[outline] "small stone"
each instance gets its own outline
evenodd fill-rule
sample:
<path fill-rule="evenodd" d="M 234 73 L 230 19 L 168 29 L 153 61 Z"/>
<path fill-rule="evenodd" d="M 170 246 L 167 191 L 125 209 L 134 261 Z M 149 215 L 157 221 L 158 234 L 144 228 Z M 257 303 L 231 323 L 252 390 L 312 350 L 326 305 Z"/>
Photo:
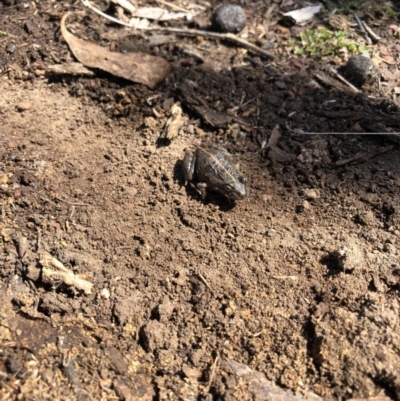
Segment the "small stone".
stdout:
<path fill-rule="evenodd" d="M 35 69 L 35 76 L 40 77 L 45 75 L 46 71 L 44 70 L 37 69 L 36 71 Z"/>
<path fill-rule="evenodd" d="M 16 45 L 14 43 L 11 43 L 7 44 L 6 48 L 6 52 L 10 54 L 14 53 L 15 49 L 16 49 Z"/>
<path fill-rule="evenodd" d="M 7 184 L 9 179 L 9 174 L 7 173 L 3 174 L 0 174 L 0 185 L 3 184 Z"/>
<path fill-rule="evenodd" d="M 318 189 L 306 189 L 303 191 L 306 198 L 306 199 L 311 200 L 315 200 L 319 198 L 320 198 L 320 193 Z"/>
<path fill-rule="evenodd" d="M 384 243 L 383 247 L 383 251 L 387 253 L 392 254 L 392 255 L 396 253 L 396 247 L 392 244 L 387 242 L 385 243 Z"/>
<path fill-rule="evenodd" d="M 20 237 L 17 242 L 17 249 L 19 257 L 22 259 L 26 253 L 29 248 L 29 244 L 27 238 L 25 237 Z"/>
<path fill-rule="evenodd" d="M 103 288 L 100 293 L 101 297 L 105 299 L 109 299 L 110 297 L 110 292 L 107 288 Z"/>
<path fill-rule="evenodd" d="M 391 24 L 389 27 L 389 29 L 395 32 L 397 31 L 399 27 L 395 24 Z"/>
<path fill-rule="evenodd" d="M 201 377 L 202 376 L 202 372 L 198 369 L 194 368 L 192 368 L 186 364 L 185 363 L 182 367 L 182 371 L 186 377 L 190 379 L 191 378 L 197 379 Z"/>
<path fill-rule="evenodd" d="M 17 105 L 17 110 L 21 112 L 24 111 L 28 110 L 32 107 L 32 103 L 28 102 L 24 102 Z"/>
<path fill-rule="evenodd" d="M 374 213 L 370 210 L 368 210 L 364 212 L 359 212 L 355 217 L 356 224 L 357 223 L 361 225 L 368 226 L 373 225 L 373 224 L 375 221 Z"/>
<path fill-rule="evenodd" d="M 300 205 L 296 205 L 295 209 L 296 213 L 300 213 L 304 212 L 305 208 L 303 204 L 298 204 Z"/>
<path fill-rule="evenodd" d="M 47 368 L 49 369 L 45 369 L 41 374 L 42 379 L 49 384 L 51 384 L 53 380 L 54 376 L 52 369 Z"/>
<path fill-rule="evenodd" d="M 361 269 L 365 266 L 365 261 L 362 250 L 360 249 L 358 245 L 354 244 L 349 244 L 348 246 L 344 246 L 338 250 L 334 252 L 332 256 L 334 256 L 338 265 L 343 271 L 350 272 Z"/>
<path fill-rule="evenodd" d="M 7 143 L 7 147 L 10 149 L 16 148 L 17 145 L 16 142 L 11 141 Z"/>
<path fill-rule="evenodd" d="M 361 55 L 350 57 L 347 63 L 344 70 L 344 74 L 345 78 L 355 85 L 359 87 L 366 85 L 370 86 L 378 81 L 379 75 L 379 70 L 377 66 L 368 58 Z"/>
<path fill-rule="evenodd" d="M 216 29 L 224 32 L 233 33 L 237 33 L 241 31 L 244 27 L 246 23 L 246 15 L 242 7 L 235 5 L 229 4 L 225 4 L 218 8 L 215 12 L 213 16 L 213 24 Z"/>

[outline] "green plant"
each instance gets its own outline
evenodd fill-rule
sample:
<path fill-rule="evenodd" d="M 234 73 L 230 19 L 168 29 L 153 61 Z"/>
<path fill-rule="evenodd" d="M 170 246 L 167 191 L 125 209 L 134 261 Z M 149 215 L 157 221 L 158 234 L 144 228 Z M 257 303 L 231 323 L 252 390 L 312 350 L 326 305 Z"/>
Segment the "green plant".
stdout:
<path fill-rule="evenodd" d="M 333 32 L 323 27 L 318 27 L 314 29 L 309 29 L 299 34 L 299 39 L 291 39 L 289 43 L 295 54 L 299 55 L 306 54 L 313 57 L 320 57 L 338 54 L 346 48 L 350 53 L 363 52 L 365 48 L 350 41 L 348 31 L 335 31 Z"/>
<path fill-rule="evenodd" d="M 391 8 L 390 7 L 386 7 L 385 9 L 385 13 L 390 17 L 395 17 L 397 15 L 396 11 L 395 11 Z"/>

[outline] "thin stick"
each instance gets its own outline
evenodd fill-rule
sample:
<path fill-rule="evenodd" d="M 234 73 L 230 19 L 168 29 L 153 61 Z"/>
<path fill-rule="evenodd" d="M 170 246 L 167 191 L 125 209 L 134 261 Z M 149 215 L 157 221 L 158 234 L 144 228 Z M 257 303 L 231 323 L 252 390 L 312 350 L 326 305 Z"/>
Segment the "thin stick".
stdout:
<path fill-rule="evenodd" d="M 181 34 L 191 36 L 201 36 L 213 38 L 223 40 L 228 40 L 233 42 L 251 51 L 267 58 L 273 59 L 274 55 L 244 40 L 239 38 L 233 34 L 229 33 L 218 33 L 214 32 L 204 31 L 193 29 L 169 28 L 163 28 L 157 27 L 153 28 L 151 27 L 149 28 L 143 28 L 143 30 L 151 30 L 164 32 L 171 33 Z"/>
<path fill-rule="evenodd" d="M 370 27 L 363 21 L 362 20 L 362 24 L 365 30 L 368 34 L 374 43 L 378 43 L 377 42 L 382 39 L 378 36 L 378 35 L 374 33 Z"/>
<path fill-rule="evenodd" d="M 68 204 L 75 206 L 91 206 L 90 204 L 82 203 L 76 203 L 68 201 L 58 197 L 55 197 L 55 199 Z"/>
<path fill-rule="evenodd" d="M 219 33 L 199 30 L 193 29 L 171 28 L 155 27 L 149 27 L 145 28 L 134 28 L 142 30 L 162 32 L 180 34 L 190 36 L 201 36 L 213 38 L 223 40 L 228 40 L 233 42 L 247 49 L 264 57 L 273 59 L 274 55 L 262 49 L 257 46 L 250 43 L 230 33 Z M 98 14 L 109 20 L 118 24 L 132 28 L 130 24 L 119 20 L 104 13 L 100 10 L 95 7 L 87 0 L 82 0 L 83 4 Z"/>
<path fill-rule="evenodd" d="M 41 247 L 41 232 L 40 228 L 37 228 L 37 238 L 36 247 L 36 251 L 39 251 Z"/>
<path fill-rule="evenodd" d="M 353 14 L 356 21 L 360 30 L 362 33 L 364 38 L 368 44 L 372 44 L 372 41 L 365 29 L 363 23 L 355 12 Z"/>
<path fill-rule="evenodd" d="M 198 273 L 198 275 L 199 277 L 206 286 L 211 292 L 212 294 L 213 292 L 213 290 L 212 289 L 206 280 L 201 273 Z"/>
<path fill-rule="evenodd" d="M 347 85 L 357 93 L 360 93 L 361 91 L 344 78 L 344 77 L 337 72 L 332 69 L 331 72 L 340 80 Z"/>
<path fill-rule="evenodd" d="M 207 384 L 206 392 L 208 393 L 210 389 L 212 382 L 214 378 L 217 364 L 219 360 L 219 355 L 218 353 L 213 364 L 210 376 L 208 386 Z"/>

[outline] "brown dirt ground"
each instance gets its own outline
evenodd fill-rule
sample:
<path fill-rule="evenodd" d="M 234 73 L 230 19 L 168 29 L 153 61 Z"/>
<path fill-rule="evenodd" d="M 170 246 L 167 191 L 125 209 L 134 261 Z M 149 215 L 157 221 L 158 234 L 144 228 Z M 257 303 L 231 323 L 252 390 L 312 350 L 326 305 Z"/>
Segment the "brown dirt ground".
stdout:
<path fill-rule="evenodd" d="M 327 87 L 307 85 L 314 73 L 322 68 L 318 62 L 302 59 L 302 67 L 278 48 L 283 30 L 271 30 L 263 40 L 272 43 L 278 58 L 271 63 L 229 44 L 197 38 L 179 38 L 161 46 L 149 46 L 144 33 L 133 37 L 127 30 L 108 23 L 89 13 L 69 25 L 86 38 L 117 49 L 142 50 L 167 58 L 173 65 L 173 73 L 154 91 L 99 72 L 93 78 L 46 76 L 46 65 L 74 60 L 59 32 L 59 18 L 67 11 L 83 10 L 80 2 L 50 2 L 26 3 L 17 1 L 13 6 L 0 1 L 0 29 L 9 35 L 0 38 L 0 116 L 1 122 L 0 173 L 1 239 L 0 372 L 1 394 L 3 400 L 113 400 L 181 400 L 310 399 L 343 400 L 381 396 L 380 400 L 400 400 L 399 252 L 400 240 L 400 149 L 396 141 L 376 136 L 299 135 L 283 128 L 278 151 L 260 154 L 260 143 L 269 137 L 276 124 L 316 132 L 351 131 L 356 125 L 364 131 L 400 131 L 400 120 L 393 88 L 397 87 L 400 74 L 397 65 L 381 63 L 382 87 L 360 95 L 337 92 Z M 235 203 L 211 192 L 204 202 L 194 190 L 182 182 L 181 163 L 185 149 L 208 140 L 225 144 L 249 181 L 250 194 L 246 200 Z M 213 128 L 186 107 L 182 93 L 189 81 L 195 98 L 200 98 L 220 114 L 240 105 L 230 125 Z M 94 284 L 90 295 L 45 276 L 41 258 L 46 251 L 80 277 Z M 178 137 L 166 145 L 159 142 L 172 103 L 182 98 L 186 122 Z M 282 392 L 279 397 L 263 392 L 242 371 L 246 365 L 281 388 L 298 392 Z M 269 2 L 243 2 L 253 27 L 269 7 Z M 396 19 L 387 19 L 380 25 L 381 45 L 394 52 L 396 44 L 385 32 Z M 363 158 L 354 163 L 339 163 L 362 152 Z M 203 56 L 193 57 L 193 48 Z"/>

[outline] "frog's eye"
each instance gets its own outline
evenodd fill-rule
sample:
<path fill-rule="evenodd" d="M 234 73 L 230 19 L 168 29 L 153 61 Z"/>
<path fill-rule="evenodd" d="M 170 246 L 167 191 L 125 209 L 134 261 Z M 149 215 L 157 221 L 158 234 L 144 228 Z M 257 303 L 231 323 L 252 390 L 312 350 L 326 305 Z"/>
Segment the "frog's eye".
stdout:
<path fill-rule="evenodd" d="M 225 191 L 230 192 L 232 192 L 234 189 L 233 185 L 229 184 L 225 184 L 224 187 Z"/>
<path fill-rule="evenodd" d="M 241 184 L 246 184 L 247 182 L 247 178 L 244 176 L 240 176 L 239 178 L 239 182 L 243 183 Z"/>

